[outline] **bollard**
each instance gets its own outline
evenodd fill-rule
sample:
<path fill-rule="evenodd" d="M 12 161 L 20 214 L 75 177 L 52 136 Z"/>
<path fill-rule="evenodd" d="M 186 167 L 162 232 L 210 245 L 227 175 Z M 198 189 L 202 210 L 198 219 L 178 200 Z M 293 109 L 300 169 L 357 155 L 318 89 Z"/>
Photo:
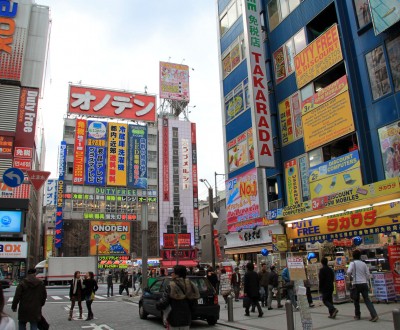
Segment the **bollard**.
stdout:
<path fill-rule="evenodd" d="M 293 307 L 291 301 L 286 301 L 285 306 L 286 312 L 287 326 L 287 330 L 294 330 L 294 322 Z"/>
<path fill-rule="evenodd" d="M 400 330 L 400 310 L 398 309 L 394 309 L 392 313 L 393 313 L 394 330 Z"/>
<path fill-rule="evenodd" d="M 228 316 L 228 322 L 234 322 L 233 311 L 233 299 L 232 295 L 228 295 L 227 300 Z"/>

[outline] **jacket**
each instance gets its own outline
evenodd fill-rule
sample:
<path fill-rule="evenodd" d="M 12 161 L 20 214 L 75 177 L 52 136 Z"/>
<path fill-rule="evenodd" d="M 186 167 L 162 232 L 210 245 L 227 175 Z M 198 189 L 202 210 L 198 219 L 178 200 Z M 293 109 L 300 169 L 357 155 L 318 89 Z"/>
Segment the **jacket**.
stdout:
<path fill-rule="evenodd" d="M 270 272 L 264 271 L 261 270 L 258 274 L 259 278 L 260 286 L 263 286 L 264 287 L 268 285 L 268 281 L 269 273 Z"/>
<path fill-rule="evenodd" d="M 169 323 L 172 327 L 179 327 L 190 326 L 192 318 L 191 311 L 190 301 L 197 300 L 200 296 L 199 292 L 196 286 L 188 279 L 179 278 L 175 278 L 168 284 L 160 300 L 156 305 L 156 309 L 162 310 L 166 309 L 169 304 L 171 309 L 167 319 Z"/>
<path fill-rule="evenodd" d="M 276 288 L 279 286 L 279 278 L 278 274 L 274 271 L 271 271 L 269 274 L 268 281 L 268 285 L 272 285 L 275 289 Z"/>
<path fill-rule="evenodd" d="M 107 277 L 107 283 L 109 286 L 113 285 L 113 278 L 112 274 L 109 274 Z"/>
<path fill-rule="evenodd" d="M 24 279 L 23 279 L 17 287 L 14 298 L 12 304 L 12 310 L 15 312 L 19 303 L 18 314 L 18 320 L 24 322 L 36 322 L 40 320 L 42 307 L 46 303 L 47 294 L 46 289 L 42 281 L 36 278 L 35 274 L 30 274 Z"/>
<path fill-rule="evenodd" d="M 81 278 L 78 279 L 74 278 L 71 282 L 69 295 L 70 299 L 74 296 L 77 297 L 77 296 L 81 296 L 82 297 L 84 293 L 83 291 L 84 287 L 83 283 L 83 279 Z M 77 280 L 76 290 L 74 293 L 75 280 L 76 282 Z"/>
<path fill-rule="evenodd" d="M 329 266 L 325 265 L 323 265 L 319 272 L 319 291 L 322 293 L 327 293 L 329 294 L 333 292 L 334 288 L 334 272 Z"/>
<path fill-rule="evenodd" d="M 260 287 L 259 283 L 258 274 L 254 271 L 247 271 L 244 276 L 244 292 L 248 297 L 256 299 L 256 298 L 259 299 L 259 291 Z"/>
<path fill-rule="evenodd" d="M 282 280 L 286 283 L 290 282 L 290 276 L 288 268 L 287 267 L 283 269 L 281 276 L 282 276 Z"/>
<path fill-rule="evenodd" d="M 231 279 L 231 285 L 234 286 L 240 286 L 241 282 L 241 277 L 240 273 L 236 273 L 236 272 L 232 274 Z"/>
<path fill-rule="evenodd" d="M 96 292 L 98 290 L 98 286 L 96 280 L 94 279 L 84 279 L 83 283 L 84 285 L 84 294 L 86 297 L 91 296 L 91 294 Z"/>

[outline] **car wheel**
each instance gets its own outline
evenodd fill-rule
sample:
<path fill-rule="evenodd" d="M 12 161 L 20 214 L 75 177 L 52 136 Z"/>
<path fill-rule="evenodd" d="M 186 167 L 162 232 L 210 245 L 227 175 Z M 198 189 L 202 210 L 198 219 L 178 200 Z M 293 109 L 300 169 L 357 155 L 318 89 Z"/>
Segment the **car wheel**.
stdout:
<path fill-rule="evenodd" d="M 140 304 L 139 307 L 139 315 L 140 319 L 147 319 L 148 313 L 146 313 L 144 309 L 143 304 Z"/>
<path fill-rule="evenodd" d="M 208 325 L 211 325 L 212 326 L 216 324 L 217 322 L 217 318 L 213 317 L 214 318 L 208 318 L 207 321 Z"/>

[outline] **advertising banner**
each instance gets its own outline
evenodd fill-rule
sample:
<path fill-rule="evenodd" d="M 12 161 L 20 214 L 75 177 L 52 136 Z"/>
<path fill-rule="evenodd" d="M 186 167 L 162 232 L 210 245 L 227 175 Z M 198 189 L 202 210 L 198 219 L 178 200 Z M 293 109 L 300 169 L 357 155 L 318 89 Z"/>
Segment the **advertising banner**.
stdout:
<path fill-rule="evenodd" d="M 63 204 L 64 184 L 66 163 L 67 151 L 67 146 L 66 141 L 61 141 L 59 152 L 59 167 L 58 172 L 59 174 L 57 192 L 57 205 L 56 212 L 55 235 L 54 240 L 55 248 L 62 248 L 63 230 Z"/>
<path fill-rule="evenodd" d="M 254 162 L 254 148 L 252 128 L 251 128 L 241 134 L 227 143 L 228 155 L 228 169 L 230 173 L 250 163 Z"/>
<path fill-rule="evenodd" d="M 45 189 L 44 204 L 45 206 L 52 205 L 56 205 L 57 189 L 57 180 L 52 179 L 48 179 L 46 185 Z"/>
<path fill-rule="evenodd" d="M 284 56 L 284 50 L 283 46 L 277 50 L 273 53 L 274 65 L 276 80 L 277 84 L 281 82 L 282 80 L 286 78 L 285 60 Z"/>
<path fill-rule="evenodd" d="M 303 116 L 310 111 L 311 111 L 330 100 L 331 99 L 348 90 L 348 85 L 347 76 L 345 75 L 329 85 L 319 91 L 306 99 L 301 103 L 301 110 Z"/>
<path fill-rule="evenodd" d="M 14 138 L 10 136 L 0 136 L 0 158 L 12 158 L 13 152 L 13 146 Z"/>
<path fill-rule="evenodd" d="M 128 128 L 127 124 L 117 123 L 108 123 L 108 138 L 107 161 L 107 185 L 116 186 L 127 186 L 127 158 L 126 151 L 128 135 Z"/>
<path fill-rule="evenodd" d="M 187 191 L 190 187 L 190 147 L 189 140 L 187 139 L 181 139 L 181 152 L 182 166 L 181 171 L 182 185 L 182 189 Z"/>
<path fill-rule="evenodd" d="M 285 234 L 272 234 L 272 247 L 274 251 L 285 252 L 288 250 L 287 238 Z"/>
<path fill-rule="evenodd" d="M 199 217 L 198 200 L 198 185 L 197 162 L 197 147 L 196 128 L 196 124 L 191 122 L 191 131 L 192 153 L 192 173 L 193 195 L 193 209 L 194 215 L 193 213 L 194 229 L 194 240 L 195 244 L 200 243 L 199 231 L 200 221 Z"/>
<path fill-rule="evenodd" d="M 235 88 L 235 90 L 230 93 L 229 94 L 226 98 L 225 107 L 226 119 L 227 124 L 231 121 L 244 111 L 244 100 L 243 87 L 241 83 L 239 86 Z"/>
<path fill-rule="evenodd" d="M 84 170 L 85 178 L 85 185 L 89 185 L 106 186 L 105 177 L 106 163 L 107 149 L 106 145 L 107 141 L 107 123 L 98 121 L 88 120 L 87 123 L 87 130 L 86 153 L 85 172 Z"/>
<path fill-rule="evenodd" d="M 307 154 L 297 158 L 299 168 L 302 196 L 302 201 L 306 201 L 310 200 L 310 196 L 309 179 L 308 155 Z"/>
<path fill-rule="evenodd" d="M 14 150 L 14 157 L 18 157 L 28 159 L 32 159 L 33 157 L 33 148 L 23 147 L 15 147 Z"/>
<path fill-rule="evenodd" d="M 162 249 L 160 252 L 163 259 L 164 260 L 170 260 L 174 261 L 178 259 L 179 260 L 197 260 L 197 250 L 195 249 L 188 249 L 182 250 L 184 249 L 179 249 L 178 251 L 175 249 Z M 177 255 L 176 257 L 176 252 L 178 252 L 178 257 Z M 196 263 L 196 261 L 192 262 Z"/>
<path fill-rule="evenodd" d="M 27 258 L 27 250 L 28 246 L 27 242 L 17 242 L 5 241 L 1 241 L 0 244 L 0 258 L 6 259 L 10 258 L 13 259 L 15 258 L 20 259 Z"/>
<path fill-rule="evenodd" d="M 130 236 L 131 238 L 130 222 L 110 221 L 90 221 L 90 255 L 96 255 L 98 251 L 98 255 L 130 255 Z M 96 246 L 96 239 L 98 239 L 98 246 Z"/>
<path fill-rule="evenodd" d="M 191 244 L 191 234 L 189 233 L 178 233 L 178 246 L 181 248 L 190 248 Z M 169 234 L 165 233 L 163 234 L 164 244 L 164 248 L 170 249 L 176 248 L 176 234 Z"/>
<path fill-rule="evenodd" d="M 387 29 L 392 26 L 400 20 L 400 0 L 384 0 L 386 1 L 378 0 L 369 0 L 370 9 L 375 35 L 377 35 L 381 33 Z"/>
<path fill-rule="evenodd" d="M 130 264 L 131 264 L 130 260 L 130 256 L 99 256 L 99 261 L 98 268 L 101 269 L 127 269 Z"/>
<path fill-rule="evenodd" d="M 133 188 L 140 189 L 147 189 L 147 146 L 148 142 L 147 137 L 147 126 L 139 125 L 135 125 L 129 124 L 128 129 L 128 160 L 127 164 L 128 182 L 128 186 Z"/>
<path fill-rule="evenodd" d="M 49 234 L 46 234 L 45 237 L 45 254 L 46 260 L 49 257 L 54 256 L 53 249 L 53 244 L 54 236 Z"/>
<path fill-rule="evenodd" d="M 162 179 L 163 181 L 163 201 L 168 201 L 170 200 L 169 193 L 169 156 L 170 158 L 169 151 L 169 125 L 168 118 L 163 117 L 162 120 L 162 159 L 160 163 L 162 163 L 163 173 Z"/>
<path fill-rule="evenodd" d="M 106 89 L 101 89 L 84 86 L 78 86 L 70 85 L 69 94 L 69 98 L 68 113 L 73 113 L 86 116 L 127 119 L 154 122 L 156 118 L 156 97 L 153 95 Z"/>
<path fill-rule="evenodd" d="M 297 159 L 293 159 L 284 163 L 285 173 L 287 192 L 287 199 L 288 205 L 292 205 L 299 204 L 301 201 L 300 186 L 299 180 L 300 181 L 298 169 L 297 164 Z"/>
<path fill-rule="evenodd" d="M 74 152 L 73 180 L 73 184 L 79 185 L 83 185 L 84 181 L 85 148 L 86 136 L 86 120 L 82 119 L 76 119 L 75 139 Z"/>
<path fill-rule="evenodd" d="M 226 181 L 226 201 L 227 223 L 229 231 L 234 231 L 234 224 L 260 217 L 260 209 L 257 182 L 258 182 L 257 169 L 255 168 Z"/>
<path fill-rule="evenodd" d="M 314 40 L 308 46 L 295 56 L 295 64 L 296 78 L 298 89 L 300 89 L 311 81 L 330 68 L 341 61 L 343 58 L 340 43 L 337 24 L 335 24 L 324 33 Z"/>
<path fill-rule="evenodd" d="M 346 91 L 341 94 L 328 101 L 312 111 L 307 112 L 306 114 L 302 116 L 304 135 L 305 150 L 308 151 L 330 142 L 355 130 L 353 119 L 349 93 Z"/>
<path fill-rule="evenodd" d="M 272 129 L 268 95 L 267 74 L 265 64 L 264 44 L 262 38 L 263 33 L 261 27 L 262 21 L 260 15 L 262 8 L 260 4 L 260 0 L 244 0 L 243 13 L 245 42 L 248 47 L 246 47 L 247 68 L 249 75 L 249 85 L 251 110 L 253 134 L 253 140 L 255 152 L 255 167 L 275 167 L 275 162 L 273 152 Z"/>
<path fill-rule="evenodd" d="M 189 68 L 187 65 L 177 64 L 165 62 L 160 62 L 160 98 L 174 100 L 190 102 L 189 85 Z"/>
<path fill-rule="evenodd" d="M 307 279 L 305 272 L 303 257 L 288 257 L 287 260 L 287 266 L 289 271 L 290 277 L 290 279 L 294 281 Z"/>
<path fill-rule="evenodd" d="M 396 293 L 398 295 L 400 295 L 400 245 L 390 245 L 386 248 L 388 248 L 388 255 L 390 268 L 393 275 L 394 284 Z"/>
<path fill-rule="evenodd" d="M 0 182 L 0 198 L 7 198 L 24 199 L 28 199 L 30 198 L 30 194 L 31 184 L 22 184 L 18 187 L 12 188 L 8 186 L 2 182 Z"/>
<path fill-rule="evenodd" d="M 293 142 L 294 138 L 293 126 L 292 121 L 291 111 L 290 98 L 286 98 L 286 99 L 278 104 L 279 117 L 280 121 L 281 132 L 282 140 L 282 145 L 286 145 L 292 142 Z"/>
<path fill-rule="evenodd" d="M 378 129 L 378 132 L 381 150 L 384 170 L 385 170 L 385 176 L 388 180 L 388 178 L 400 177 L 400 120 L 391 124 Z"/>
<path fill-rule="evenodd" d="M 16 134 L 14 142 L 15 147 L 24 147 L 33 148 L 34 144 L 36 125 L 37 110 L 39 97 L 39 89 L 35 88 L 30 88 L 22 87 L 20 94 L 19 106 L 16 129 Z"/>
<path fill-rule="evenodd" d="M 291 227 L 287 226 L 286 233 L 289 239 L 293 239 L 295 243 L 310 242 L 324 240 L 333 241 L 334 239 L 349 238 L 366 235 L 377 234 L 381 234 L 389 232 L 398 232 L 400 229 L 400 214 L 396 214 L 391 216 L 384 215 L 400 203 L 391 203 L 383 205 L 368 208 L 354 211 L 350 211 L 335 215 L 322 217 L 316 219 L 302 220 L 291 223 Z"/>

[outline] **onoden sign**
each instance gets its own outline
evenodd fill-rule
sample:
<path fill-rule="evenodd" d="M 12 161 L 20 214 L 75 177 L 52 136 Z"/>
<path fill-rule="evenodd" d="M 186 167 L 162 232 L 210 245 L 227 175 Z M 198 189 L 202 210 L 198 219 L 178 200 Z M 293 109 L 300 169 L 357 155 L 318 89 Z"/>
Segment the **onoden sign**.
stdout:
<path fill-rule="evenodd" d="M 295 66 L 296 78 L 298 89 L 301 88 L 324 72 L 331 67 L 339 62 L 343 59 L 338 32 L 337 24 L 335 24 L 324 33 L 307 46 L 305 49 L 295 56 Z"/>

